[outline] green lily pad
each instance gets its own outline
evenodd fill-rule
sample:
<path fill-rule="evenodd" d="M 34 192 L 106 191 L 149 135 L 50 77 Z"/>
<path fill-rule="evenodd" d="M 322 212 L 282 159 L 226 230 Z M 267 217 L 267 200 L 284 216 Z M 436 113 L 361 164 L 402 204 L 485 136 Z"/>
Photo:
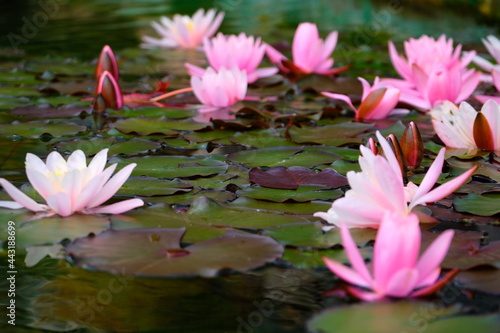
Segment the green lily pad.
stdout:
<path fill-rule="evenodd" d="M 350 143 L 361 143 L 363 138 L 355 138 L 355 136 L 367 130 L 372 127 L 372 124 L 366 124 L 350 122 L 343 123 L 318 127 L 302 127 L 304 128 L 293 127 L 289 129 L 289 133 L 293 141 L 297 143 L 314 143 L 335 146 L 339 146 Z"/>
<path fill-rule="evenodd" d="M 109 113 L 110 115 L 114 115 L 126 118 L 132 118 L 141 117 L 156 118 L 167 117 L 171 119 L 184 119 L 193 117 L 198 113 L 192 110 L 180 108 L 170 108 L 154 107 L 130 108 L 126 107 L 121 110 L 110 110 Z"/>
<path fill-rule="evenodd" d="M 149 118 L 144 118 L 129 118 L 120 120 L 113 124 L 113 127 L 124 133 L 136 133 L 140 135 L 163 134 L 167 136 L 175 136 L 178 134 L 177 130 L 199 130 L 207 127 L 206 125 L 195 122 L 191 119 L 187 120 L 172 120 L 162 117 L 157 119 Z"/>
<path fill-rule="evenodd" d="M 444 305 L 425 302 L 415 302 L 402 301 L 389 303 L 369 303 L 328 309 L 313 317 L 307 324 L 308 332 L 315 333 L 337 333 L 358 332 L 360 328 L 360 317 L 364 327 L 368 327 L 370 333 L 404 332 L 409 333 L 439 333 L 443 332 L 466 333 L 474 332 L 491 333 L 497 332 L 500 321 L 500 316 L 495 314 L 478 316 L 460 315 L 455 307 L 444 307 Z"/>
<path fill-rule="evenodd" d="M 45 121 L 36 121 L 20 123 L 16 121 L 10 124 L 0 124 L 0 135 L 6 137 L 15 135 L 27 138 L 38 138 L 43 134 L 48 133 L 55 137 L 67 135 L 73 135 L 85 131 L 88 127 L 69 123 L 54 123 L 47 120 Z"/>
<path fill-rule="evenodd" d="M 126 159 L 122 159 L 118 157 L 113 157 L 108 163 L 118 163 L 118 170 L 131 163 L 138 164 L 132 173 L 133 176 L 145 176 L 163 178 L 173 178 L 199 176 L 206 176 L 223 173 L 227 170 L 228 166 L 225 162 L 225 156 L 217 155 L 199 156 L 151 156 L 137 157 Z"/>
<path fill-rule="evenodd" d="M 238 132 L 228 139 L 235 144 L 239 144 L 256 148 L 264 148 L 276 146 L 300 146 L 296 143 L 292 142 L 286 138 L 282 136 L 280 132 L 276 129 L 267 129 L 263 130 L 243 132 Z"/>
<path fill-rule="evenodd" d="M 171 195 L 177 193 L 183 193 L 191 191 L 194 186 L 176 179 L 171 181 L 148 177 L 130 177 L 117 193 L 118 195 L 141 196 L 160 196 Z"/>
<path fill-rule="evenodd" d="M 110 223 L 108 218 L 101 217 L 90 215 L 84 215 L 76 214 L 65 218 L 57 217 L 46 218 L 27 222 L 18 227 L 16 231 L 17 236 L 16 240 L 18 245 L 25 247 L 40 245 L 48 245 L 58 243 L 64 239 L 70 239 L 70 240 L 88 235 L 90 233 L 97 233 L 110 227 Z"/>
<path fill-rule="evenodd" d="M 251 208 L 285 213 L 286 214 L 311 215 L 316 212 L 323 211 L 327 211 L 331 207 L 331 203 L 326 202 L 322 201 L 315 201 L 302 203 L 292 202 L 294 203 L 287 202 L 279 203 L 248 198 L 249 197 L 240 197 L 230 203 L 230 206 Z"/>
<path fill-rule="evenodd" d="M 326 250 L 307 250 L 291 248 L 286 248 L 283 256 L 283 260 L 291 263 L 294 267 L 299 269 L 314 268 L 325 266 L 323 259 L 323 257 L 327 257 L 336 261 L 341 262 L 348 263 L 349 261 L 345 251 L 341 248 L 330 249 Z M 361 254 L 364 259 L 370 259 L 372 256 L 372 252 L 363 248 L 359 250 Z"/>
<path fill-rule="evenodd" d="M 335 228 L 325 232 L 322 230 L 323 224 L 319 222 L 313 223 L 301 223 L 282 225 L 266 229 L 263 234 L 274 238 L 284 245 L 291 245 L 296 247 L 326 249 L 336 245 L 342 245 L 342 240 L 340 234 L 339 229 Z M 349 230 L 353 238 L 358 245 L 362 247 L 366 245 L 370 240 L 375 240 L 376 236 L 377 230 L 368 228 L 354 228 Z"/>
<path fill-rule="evenodd" d="M 314 185 L 299 185 L 296 190 L 288 190 L 259 187 L 248 187 L 243 190 L 236 192 L 240 195 L 255 199 L 265 200 L 277 202 L 284 202 L 288 200 L 292 200 L 298 202 L 304 202 L 316 200 L 332 200 L 340 197 L 344 194 L 342 190 L 327 188 L 329 187 Z"/>
<path fill-rule="evenodd" d="M 161 148 L 161 144 L 157 142 L 153 141 L 135 138 L 128 140 L 115 137 L 116 138 L 92 138 L 88 140 L 80 139 L 58 142 L 55 146 L 58 151 L 62 153 L 65 152 L 72 152 L 79 149 L 85 152 L 87 156 L 93 156 L 103 149 L 109 148 L 108 155 L 111 156 L 119 154 L 124 154 L 129 156 L 136 155 L 145 154 L 151 151 Z"/>
<path fill-rule="evenodd" d="M 245 150 L 230 154 L 228 157 L 230 161 L 243 164 L 249 167 L 260 167 L 265 166 L 272 167 L 279 166 L 290 167 L 294 166 L 311 167 L 323 164 L 330 164 L 336 160 L 341 159 L 338 155 L 329 151 L 327 148 L 317 147 L 318 148 L 310 147 L 306 148 L 302 147 L 272 147 L 253 150 Z"/>
<path fill-rule="evenodd" d="M 478 195 L 471 193 L 466 196 L 461 198 L 455 198 L 453 202 L 456 210 L 459 212 L 465 212 L 474 214 L 482 216 L 491 216 L 500 213 L 500 193 L 493 193 Z"/>
<path fill-rule="evenodd" d="M 94 237 L 81 238 L 66 247 L 66 252 L 77 265 L 109 272 L 119 272 L 142 276 L 182 276 L 199 275 L 205 277 L 214 277 L 222 269 L 231 269 L 241 272 L 264 265 L 281 257 L 283 253 L 283 247 L 268 237 L 231 231 L 214 239 L 193 244 L 181 249 L 180 242 L 186 228 L 178 229 L 141 229 L 117 231 L 113 230 L 108 230 Z"/>

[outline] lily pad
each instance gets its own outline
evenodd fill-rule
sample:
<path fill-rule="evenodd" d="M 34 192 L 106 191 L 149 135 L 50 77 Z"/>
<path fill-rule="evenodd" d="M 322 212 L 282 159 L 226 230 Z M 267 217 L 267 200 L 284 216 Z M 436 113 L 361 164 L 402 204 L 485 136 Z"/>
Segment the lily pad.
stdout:
<path fill-rule="evenodd" d="M 113 138 L 92 138 L 88 140 L 79 139 L 68 141 L 59 142 L 54 146 L 61 152 L 72 152 L 79 149 L 85 152 L 87 156 L 93 156 L 103 149 L 109 148 L 108 155 L 111 156 L 119 154 L 124 154 L 129 156 L 134 155 L 145 154 L 151 151 L 161 148 L 161 144 L 157 142 L 136 138 L 128 140 L 117 137 Z"/>
<path fill-rule="evenodd" d="M 267 200 L 277 202 L 284 202 L 288 200 L 299 202 L 304 202 L 316 200 L 329 200 L 338 198 L 343 195 L 343 191 L 337 189 L 333 189 L 322 186 L 314 185 L 299 185 L 296 190 L 288 190 L 259 187 L 247 187 L 246 189 L 236 192 L 240 195 L 255 199 Z"/>
<path fill-rule="evenodd" d="M 466 333 L 474 332 L 489 333 L 497 333 L 500 322 L 500 316 L 495 314 L 478 316 L 462 315 L 457 315 L 457 309 L 453 307 L 444 307 L 444 305 L 425 302 L 414 302 L 403 301 L 390 303 L 369 303 L 343 307 L 327 309 L 314 317 L 307 324 L 309 332 L 336 333 L 359 332 L 361 318 L 364 326 L 369 328 L 370 333 L 404 332 L 409 333 L 439 333 L 443 332 Z"/>
<path fill-rule="evenodd" d="M 101 217 L 90 215 L 84 215 L 76 214 L 65 218 L 59 217 L 54 217 L 35 220 L 24 223 L 16 229 L 16 240 L 18 245 L 25 247 L 40 245 L 45 245 L 56 244 L 65 239 L 73 239 L 85 236 L 91 233 L 97 233 L 110 227 L 110 223 L 108 218 Z"/>
<path fill-rule="evenodd" d="M 223 173 L 227 170 L 228 166 L 225 162 L 225 156 L 217 155 L 203 156 L 200 155 L 196 156 L 151 156 L 137 157 L 126 159 L 122 159 L 118 157 L 113 157 L 108 163 L 118 163 L 118 170 L 131 163 L 138 164 L 132 173 L 133 176 L 145 176 L 163 178 L 173 178 L 199 176 L 206 176 Z"/>
<path fill-rule="evenodd" d="M 178 180 L 172 180 L 172 181 L 149 177 L 130 177 L 117 193 L 118 195 L 143 196 L 160 196 L 171 195 L 177 193 L 183 193 L 191 191 L 193 187 L 192 185 Z"/>
<path fill-rule="evenodd" d="M 314 143 L 335 146 L 339 146 L 351 143 L 361 143 L 363 138 L 355 138 L 355 136 L 362 133 L 372 127 L 372 124 L 365 124 L 359 123 L 347 122 L 342 124 L 327 125 L 319 127 L 305 127 L 301 128 L 295 127 L 290 128 L 289 133 L 293 141 L 297 143 Z"/>
<path fill-rule="evenodd" d="M 270 167 L 279 166 L 290 167 L 294 166 L 311 167 L 324 164 L 330 164 L 336 160 L 340 159 L 340 156 L 331 152 L 326 148 L 319 147 L 316 149 L 300 147 L 271 147 L 269 148 L 251 150 L 245 150 L 235 153 L 229 154 L 228 159 L 234 162 L 243 164 L 249 167 L 259 167 L 266 166 Z"/>
<path fill-rule="evenodd" d="M 205 277 L 214 277 L 221 269 L 231 269 L 241 272 L 264 265 L 281 257 L 283 253 L 283 247 L 268 237 L 231 231 L 219 237 L 182 248 L 179 244 L 186 228 L 177 229 L 141 229 L 117 231 L 113 230 L 108 230 L 94 237 L 81 238 L 66 247 L 66 253 L 77 265 L 109 272 L 118 272 L 142 276 L 186 276 L 199 275 Z"/>
<path fill-rule="evenodd" d="M 91 107 L 86 106 L 74 105 L 65 105 L 57 107 L 49 104 L 41 104 L 43 105 L 30 106 L 22 107 L 12 110 L 12 114 L 26 116 L 32 118 L 62 118 L 79 116 L 82 112 L 91 113 Z"/>
<path fill-rule="evenodd" d="M 308 168 L 300 167 L 292 167 L 288 168 L 279 166 L 280 167 L 273 167 L 266 171 L 261 170 L 256 168 L 252 168 L 249 173 L 249 180 L 254 183 L 259 184 L 260 186 L 277 189 L 297 189 L 299 185 L 319 185 L 327 187 L 337 188 L 343 186 L 348 185 L 347 179 L 332 169 L 325 169 L 318 173 L 313 171 Z"/>
<path fill-rule="evenodd" d="M 21 123 L 16 121 L 10 124 L 0 124 L 0 135 L 6 137 L 15 135 L 27 138 L 37 138 L 46 133 L 50 134 L 55 137 L 59 136 L 70 135 L 85 131 L 88 127 L 69 123 L 54 123 L 48 120 L 44 121 L 34 121 Z"/>
<path fill-rule="evenodd" d="M 500 269 L 475 269 L 473 270 L 465 271 L 461 272 L 456 276 L 454 281 L 459 284 L 468 289 L 476 290 L 496 294 L 500 294 Z"/>
<path fill-rule="evenodd" d="M 175 136 L 178 134 L 177 130 L 198 130 L 208 127 L 204 124 L 200 124 L 191 120 L 171 120 L 164 117 L 156 119 L 139 117 L 137 118 L 129 118 L 117 121 L 113 126 L 120 131 L 124 133 L 136 133 L 140 135 L 161 134 L 168 136 Z"/>
<path fill-rule="evenodd" d="M 455 198 L 453 202 L 456 210 L 459 212 L 465 212 L 474 214 L 482 216 L 491 216 L 500 213 L 500 193 L 494 193 L 479 195 L 473 194 L 475 193 L 471 193 L 466 196 L 462 198 Z"/>

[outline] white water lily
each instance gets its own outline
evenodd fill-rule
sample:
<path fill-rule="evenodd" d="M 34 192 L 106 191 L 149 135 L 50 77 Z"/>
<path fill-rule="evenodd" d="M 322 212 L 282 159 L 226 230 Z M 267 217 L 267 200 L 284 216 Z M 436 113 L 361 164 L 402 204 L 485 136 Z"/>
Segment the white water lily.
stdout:
<path fill-rule="evenodd" d="M 136 164 L 130 164 L 126 166 L 111 178 L 117 164 L 112 165 L 105 169 L 108 149 L 104 149 L 97 154 L 87 167 L 85 154 L 80 150 L 74 151 L 66 161 L 59 153 L 53 152 L 49 154 L 45 163 L 34 154 L 28 153 L 26 157 L 26 173 L 29 181 L 36 191 L 43 197 L 47 204 L 39 204 L 18 189 L 5 179 L 0 178 L 0 184 L 14 201 L 0 201 L 0 206 L 13 209 L 26 208 L 35 212 L 44 212 L 52 215 L 69 216 L 76 212 L 80 212 L 85 214 L 100 213 L 118 214 L 143 205 L 143 201 L 137 198 L 126 200 L 106 206 L 99 206 L 113 196 L 127 180 Z"/>

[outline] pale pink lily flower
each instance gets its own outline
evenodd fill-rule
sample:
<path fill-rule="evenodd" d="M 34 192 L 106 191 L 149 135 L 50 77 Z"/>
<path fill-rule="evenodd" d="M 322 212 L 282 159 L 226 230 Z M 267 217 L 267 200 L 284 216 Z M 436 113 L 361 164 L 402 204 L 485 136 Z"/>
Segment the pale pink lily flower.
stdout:
<path fill-rule="evenodd" d="M 425 110 L 430 110 L 437 104 L 446 100 L 459 103 L 469 98 L 476 88 L 481 79 L 481 73 L 472 69 L 466 70 L 461 69 L 461 64 L 457 63 L 449 69 L 441 65 L 436 65 L 433 69 L 428 72 L 423 71 L 418 65 L 413 65 L 413 70 L 414 88 L 401 89 L 400 101 L 405 102 L 418 108 Z"/>
<path fill-rule="evenodd" d="M 18 189 L 5 179 L 0 178 L 0 184 L 14 201 L 1 201 L 0 206 L 13 209 L 26 208 L 34 212 L 43 212 L 49 216 L 57 214 L 64 217 L 71 215 L 76 212 L 87 214 L 100 213 L 119 214 L 143 205 L 143 201 L 137 198 L 126 200 L 106 206 L 100 206 L 116 193 L 129 177 L 136 164 L 130 164 L 126 166 L 111 178 L 112 174 L 116 168 L 116 163 L 104 169 L 107 159 L 107 148 L 97 154 L 87 167 L 85 154 L 80 150 L 74 151 L 66 161 L 59 153 L 53 152 L 49 154 L 45 163 L 34 154 L 28 153 L 26 157 L 26 172 L 28 179 L 33 187 L 43 198 L 47 204 L 39 204 Z"/>
<path fill-rule="evenodd" d="M 142 37 L 144 42 L 141 46 L 145 48 L 161 47 L 170 48 L 176 47 L 185 48 L 196 48 L 201 45 L 203 39 L 213 36 L 221 24 L 225 14 L 222 12 L 216 15 L 216 9 L 210 9 L 205 13 L 205 9 L 199 9 L 192 17 L 185 15 L 181 15 L 177 14 L 171 19 L 164 16 L 160 18 L 160 23 L 152 22 L 152 26 L 162 38 L 159 39 L 147 36 Z"/>
<path fill-rule="evenodd" d="M 439 137 L 447 147 L 467 149 L 471 150 L 476 149 L 480 149 L 496 151 L 500 150 L 500 104 L 491 98 L 482 106 L 481 111 L 477 111 L 469 104 L 463 101 L 458 108 L 454 103 L 446 101 L 435 107 L 430 113 L 435 131 Z"/>
<path fill-rule="evenodd" d="M 490 73 L 494 70 L 500 71 L 500 40 L 496 37 L 491 35 L 481 40 L 485 46 L 490 54 L 496 62 L 496 65 L 487 60 L 477 55 L 473 57 L 472 61 L 487 72 Z M 492 82 L 492 76 L 487 74 L 482 75 L 482 80 L 486 82 Z M 500 91 L 500 89 L 498 87 L 497 89 Z"/>
<path fill-rule="evenodd" d="M 324 41 L 319 37 L 319 33 L 316 24 L 304 22 L 297 27 L 292 44 L 292 52 L 293 62 L 289 61 L 286 57 L 274 48 L 268 45 L 266 51 L 267 55 L 273 63 L 277 64 L 283 72 L 292 72 L 308 74 L 313 73 L 325 75 L 336 74 L 346 70 L 348 67 L 332 68 L 334 61 L 331 55 L 336 47 L 338 36 L 338 31 L 331 32 Z"/>
<path fill-rule="evenodd" d="M 415 214 L 402 216 L 395 213 L 385 212 L 375 240 L 372 265 L 372 272 L 370 272 L 361 255 L 347 227 L 343 224 L 340 229 L 344 249 L 350 261 L 352 268 L 346 266 L 329 258 L 323 257 L 325 264 L 333 273 L 354 286 L 347 287 L 348 291 L 356 297 L 366 301 L 375 301 L 387 297 L 395 297 L 400 298 L 421 296 L 431 294 L 440 288 L 451 278 L 453 273 L 438 281 L 440 270 L 440 265 L 447 253 L 454 234 L 454 230 L 447 230 L 441 233 L 419 258 L 419 254 L 421 243 L 421 233 L 418 218 Z"/>
<path fill-rule="evenodd" d="M 396 106 L 399 101 L 400 92 L 398 88 L 388 87 L 381 83 L 378 77 L 375 78 L 373 86 L 371 86 L 364 78 L 358 77 L 363 87 L 362 100 L 358 108 L 354 107 L 350 98 L 347 95 L 324 92 L 320 93 L 327 97 L 344 101 L 355 111 L 357 120 L 385 119 L 385 118 L 394 111 Z"/>
<path fill-rule="evenodd" d="M 394 67 L 403 79 L 383 79 L 382 81 L 401 90 L 400 101 L 405 102 L 423 110 L 430 110 L 437 102 L 448 100 L 458 103 L 468 98 L 478 85 L 482 74 L 474 70 L 467 70 L 467 66 L 475 55 L 475 51 L 470 51 L 460 58 L 461 48 L 460 43 L 454 50 L 452 38 L 447 40 L 445 35 L 441 35 L 437 40 L 431 37 L 424 35 L 417 39 L 411 38 L 404 43 L 406 58 L 399 55 L 393 43 L 389 41 L 389 53 Z"/>
<path fill-rule="evenodd" d="M 248 83 L 253 83 L 258 79 L 276 74 L 279 69 L 275 67 L 265 68 L 258 68 L 264 56 L 266 47 L 261 41 L 261 39 L 241 33 L 237 36 L 233 35 L 226 36 L 220 33 L 212 39 L 205 38 L 203 42 L 205 54 L 211 67 L 218 71 L 221 67 L 230 68 L 236 67 L 241 70 L 245 70 L 247 74 Z M 191 76 L 203 76 L 205 70 L 191 64 L 187 63 L 185 64 Z"/>
<path fill-rule="evenodd" d="M 191 85 L 193 92 L 200 102 L 208 106 L 221 107 L 231 106 L 237 102 L 244 99 L 247 91 L 247 75 L 245 71 L 236 68 L 228 69 L 221 67 L 219 71 L 215 71 L 212 67 L 208 67 L 202 77 L 192 76 L 191 79 Z"/>
<path fill-rule="evenodd" d="M 444 162 L 445 148 L 441 149 L 419 186 L 411 182 L 405 187 L 403 181 L 402 173 L 398 161 L 387 140 L 377 131 L 376 135 L 382 147 L 385 156 L 377 155 L 368 147 L 360 146 L 361 155 L 359 161 L 361 172 L 349 171 L 347 177 L 351 189 L 346 192 L 344 197 L 334 201 L 331 208 L 326 212 L 318 212 L 313 215 L 323 219 L 335 226 L 339 226 L 343 224 L 348 228 L 358 227 L 363 228 L 378 228 L 384 215 L 388 211 L 403 216 L 410 214 L 416 206 L 440 200 L 450 194 L 458 188 L 473 174 L 477 167 L 472 168 L 459 176 L 436 188 L 432 189 L 441 173 L 442 167 Z M 330 230 L 332 226 L 326 226 L 323 230 Z"/>

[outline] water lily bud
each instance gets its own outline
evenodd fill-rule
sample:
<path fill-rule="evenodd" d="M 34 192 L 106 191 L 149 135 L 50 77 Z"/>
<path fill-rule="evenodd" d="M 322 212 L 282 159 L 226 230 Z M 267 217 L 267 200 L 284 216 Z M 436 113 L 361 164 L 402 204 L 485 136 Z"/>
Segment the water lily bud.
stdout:
<path fill-rule="evenodd" d="M 473 134 L 474 140 L 478 149 L 487 150 L 491 151 L 495 149 L 494 137 L 489 123 L 487 118 L 483 114 L 482 112 L 477 112 L 476 119 L 475 117 L 473 128 Z"/>
<path fill-rule="evenodd" d="M 117 82 L 110 72 L 104 71 L 99 78 L 99 79 L 96 91 L 97 94 L 102 94 L 106 107 L 116 109 L 120 109 L 123 105 L 123 97 L 119 86 Z"/>
<path fill-rule="evenodd" d="M 107 44 L 102 50 L 97 63 L 95 71 L 95 78 L 98 79 L 104 71 L 108 71 L 114 78 L 117 82 L 119 79 L 119 74 L 117 62 L 114 54 L 111 48 Z"/>
<path fill-rule="evenodd" d="M 416 168 L 420 166 L 423 156 L 424 150 L 423 141 L 419 130 L 417 126 L 414 122 L 411 122 L 405 130 L 403 134 L 401 142 L 401 146 L 407 165 L 410 167 Z"/>
<path fill-rule="evenodd" d="M 403 151 L 399 142 L 397 138 L 394 134 L 391 134 L 386 138 L 392 149 L 397 159 L 402 172 L 403 178 L 406 178 L 407 172 L 407 166 L 405 157 L 403 153 Z"/>
<path fill-rule="evenodd" d="M 106 108 L 106 102 L 102 94 L 100 93 L 98 94 L 97 94 L 93 100 L 92 104 L 92 108 L 94 111 L 98 113 L 102 113 Z"/>
<path fill-rule="evenodd" d="M 378 149 L 373 138 L 369 138 L 368 142 L 366 146 L 372 151 L 374 155 L 378 155 Z"/>

